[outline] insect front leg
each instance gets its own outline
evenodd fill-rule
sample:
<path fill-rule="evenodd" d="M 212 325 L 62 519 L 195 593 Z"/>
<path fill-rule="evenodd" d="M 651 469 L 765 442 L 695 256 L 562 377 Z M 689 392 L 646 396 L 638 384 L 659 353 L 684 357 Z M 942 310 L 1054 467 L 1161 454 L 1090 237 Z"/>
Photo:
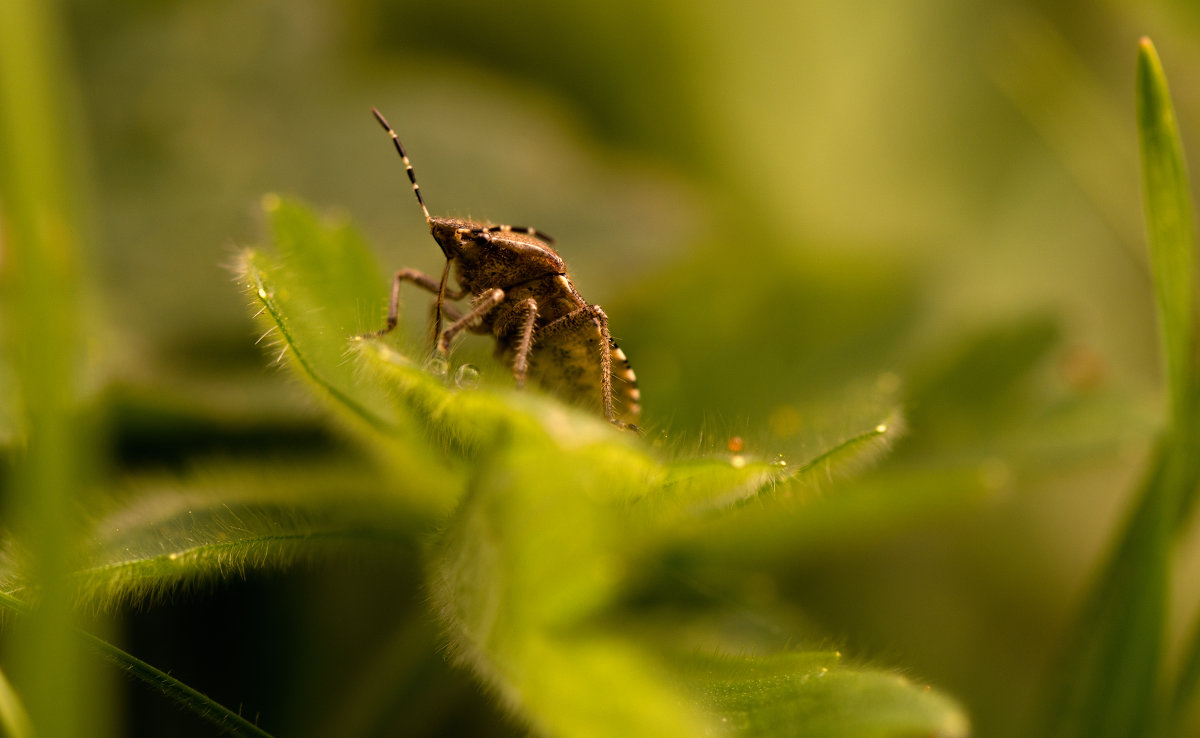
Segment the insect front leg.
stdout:
<path fill-rule="evenodd" d="M 437 294 L 440 286 L 439 280 L 415 269 L 405 268 L 396 272 L 393 281 L 386 324 L 384 328 L 364 335 L 374 337 L 386 335 L 396 328 L 398 323 L 399 295 L 401 283 L 407 281 L 432 293 Z M 463 291 L 446 291 L 445 297 L 452 300 L 461 299 L 464 295 Z"/>
<path fill-rule="evenodd" d="M 538 308 L 537 302 L 532 298 L 526 298 L 517 307 L 517 311 L 524 313 L 520 326 L 519 340 L 515 352 L 513 367 L 514 378 L 518 389 L 524 386 L 528 369 L 528 359 L 532 348 L 534 327 L 536 321 Z"/>
<path fill-rule="evenodd" d="M 607 316 L 599 305 L 588 305 L 577 309 L 551 322 L 538 331 L 538 340 L 543 340 L 562 333 L 568 333 L 591 323 L 598 329 L 600 336 L 598 348 L 601 376 L 603 414 L 606 420 L 623 427 L 627 425 L 617 420 L 614 410 L 612 394 L 612 359 L 611 352 L 612 340 L 609 331 Z"/>
<path fill-rule="evenodd" d="M 450 343 L 456 335 L 465 329 L 469 329 L 477 321 L 505 300 L 505 292 L 500 289 L 493 289 L 469 311 L 464 315 L 456 320 L 442 333 L 437 346 L 437 354 L 442 357 L 448 356 Z"/>

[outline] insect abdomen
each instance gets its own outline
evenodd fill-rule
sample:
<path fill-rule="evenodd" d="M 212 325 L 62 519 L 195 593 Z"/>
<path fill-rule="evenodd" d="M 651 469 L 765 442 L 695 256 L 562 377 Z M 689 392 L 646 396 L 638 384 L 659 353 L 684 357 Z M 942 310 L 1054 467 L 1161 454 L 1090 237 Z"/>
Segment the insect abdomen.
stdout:
<path fill-rule="evenodd" d="M 603 413 L 603 375 L 598 353 L 602 333 L 597 329 L 582 329 L 582 333 L 560 334 L 535 343 L 530 362 L 530 376 L 548 391 L 578 406 L 599 413 Z M 626 424 L 636 425 L 640 417 L 640 396 L 635 375 L 622 350 L 611 341 L 607 350 L 611 361 L 611 373 L 613 412 L 614 418 Z"/>

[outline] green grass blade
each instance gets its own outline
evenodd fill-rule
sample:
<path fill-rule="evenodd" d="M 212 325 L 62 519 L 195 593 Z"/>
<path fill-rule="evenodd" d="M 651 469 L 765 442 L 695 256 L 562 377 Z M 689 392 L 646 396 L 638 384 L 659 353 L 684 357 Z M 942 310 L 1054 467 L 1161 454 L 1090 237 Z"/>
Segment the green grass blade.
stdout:
<path fill-rule="evenodd" d="M 1181 736 L 1185 735 L 1200 686 L 1200 619 L 1193 624 L 1184 659 L 1172 694 L 1167 717 L 1168 735 Z"/>
<path fill-rule="evenodd" d="M 71 509 L 84 488 L 95 445 L 81 411 L 82 326 L 80 261 L 81 223 L 77 171 L 73 171 L 71 143 L 77 141 L 78 118 L 69 114 L 64 101 L 73 98 L 56 3 L 36 0 L 6 0 L 0 4 L 0 224 L 0 279 L 0 289 L 7 293 L 2 361 L 12 361 L 24 440 L 5 488 L 3 517 L 9 527 L 27 531 L 34 577 L 40 588 L 37 613 L 5 631 L 12 678 L 21 690 L 33 727 L 41 735 L 68 738 L 86 733 L 104 735 L 103 725 L 85 725 L 96 695 L 75 640 L 66 636 L 74 619 L 70 609 L 69 562 L 75 534 Z"/>
<path fill-rule="evenodd" d="M 1195 504 L 1200 463 L 1195 450 L 1200 442 L 1200 383 L 1197 360 L 1196 249 L 1194 214 L 1185 155 L 1161 62 L 1150 39 L 1142 39 L 1138 68 L 1139 100 L 1139 125 L 1144 166 L 1144 193 L 1148 239 L 1150 244 L 1170 394 L 1171 426 L 1168 442 L 1173 462 L 1169 467 L 1178 511 L 1172 524 L 1177 528 L 1183 526 Z M 1168 734 L 1181 735 L 1186 729 L 1186 721 L 1200 684 L 1200 620 L 1196 621 L 1171 697 L 1166 722 Z"/>
<path fill-rule="evenodd" d="M 1157 719 L 1157 707 L 1167 611 L 1168 581 L 1168 559 L 1171 538 L 1169 485 L 1165 455 L 1161 452 L 1139 496 L 1140 501 L 1116 549 L 1111 554 L 1070 635 L 1057 691 L 1047 706 L 1046 736 L 1093 736 L 1119 738 L 1142 736 Z"/>
<path fill-rule="evenodd" d="M 1146 225 L 1168 391 L 1168 426 L 1128 523 L 1083 608 L 1064 661 L 1056 699 L 1047 705 L 1047 735 L 1123 738 L 1151 734 L 1162 727 L 1161 686 L 1168 605 L 1171 543 L 1184 518 L 1197 480 L 1196 355 L 1196 263 L 1193 217 L 1183 153 L 1165 77 L 1152 43 L 1142 39 L 1137 64 L 1137 114 L 1141 148 Z"/>
<path fill-rule="evenodd" d="M 1159 316 L 1160 330 L 1170 401 L 1172 435 L 1177 443 L 1195 445 L 1198 420 L 1196 416 L 1196 249 L 1193 212 L 1185 157 L 1165 76 L 1159 59 L 1150 39 L 1143 39 L 1139 51 L 1137 69 L 1137 117 L 1143 167 L 1143 194 L 1147 236 Z"/>
<path fill-rule="evenodd" d="M 269 734 L 236 713 L 214 701 L 209 697 L 160 670 L 107 642 L 81 629 L 75 632 L 91 650 L 157 692 L 169 697 L 183 707 L 217 727 L 224 734 L 252 738 L 271 738 Z M 27 603 L 10 595 L 0 593 L 0 607 L 27 617 L 36 616 Z"/>

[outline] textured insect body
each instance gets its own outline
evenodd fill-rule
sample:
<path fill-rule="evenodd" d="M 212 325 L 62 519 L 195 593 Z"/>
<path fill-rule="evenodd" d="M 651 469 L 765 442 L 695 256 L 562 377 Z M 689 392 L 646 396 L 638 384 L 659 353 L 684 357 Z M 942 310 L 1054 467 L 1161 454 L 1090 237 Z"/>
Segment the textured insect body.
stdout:
<path fill-rule="evenodd" d="M 551 245 L 554 240 L 534 229 L 430 216 L 410 163 L 397 135 L 378 111 L 372 112 L 394 141 L 433 236 L 448 260 L 439 280 L 413 269 L 402 269 L 395 274 L 386 327 L 376 335 L 387 333 L 398 324 L 399 285 L 406 280 L 436 294 L 434 353 L 447 356 L 452 339 L 463 330 L 495 337 L 497 355 L 510 363 L 518 388 L 529 378 L 564 399 L 597 411 L 616 425 L 635 429 L 640 415 L 640 396 L 634 373 L 609 333 L 607 316 L 599 306 L 588 304 L 572 284 L 564 262 Z M 446 303 L 470 298 L 470 305 L 463 312 Z M 451 271 L 459 288 L 449 288 Z M 451 322 L 443 331 L 443 316 Z"/>

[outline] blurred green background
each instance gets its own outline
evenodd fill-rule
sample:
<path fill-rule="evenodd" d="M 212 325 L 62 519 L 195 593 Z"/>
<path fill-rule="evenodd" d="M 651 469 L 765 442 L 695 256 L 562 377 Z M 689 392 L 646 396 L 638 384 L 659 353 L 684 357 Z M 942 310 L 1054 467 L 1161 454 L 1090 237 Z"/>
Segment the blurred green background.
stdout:
<path fill-rule="evenodd" d="M 1136 478 L 1161 409 L 1156 337 L 1142 234 L 1132 97 L 1136 39 L 1150 34 L 1166 61 L 1185 142 L 1200 152 L 1200 10 L 1191 2 L 906 1 L 898 2 L 527 2 L 127 2 L 66 2 L 62 13 L 74 87 L 66 146 L 90 205 L 86 222 L 88 386 L 108 416 L 108 471 L 117 479 L 193 472 L 210 464 L 350 456 L 303 388 L 266 364 L 229 267 L 238 249 L 262 239 L 261 195 L 295 195 L 362 225 L 388 269 L 409 266 L 435 273 L 441 264 L 390 144 L 368 113 L 376 105 L 403 137 L 433 213 L 534 226 L 554 235 L 583 295 L 604 306 L 640 380 L 650 435 L 685 453 L 719 450 L 736 433 L 754 454 L 800 457 L 852 427 L 864 395 L 900 391 L 908 407 L 909 434 L 889 463 L 918 466 L 988 461 L 1002 493 L 803 561 L 783 586 L 809 617 L 861 659 L 904 669 L 962 700 L 982 737 L 1015 734 L 1029 717 L 1047 659 Z M 433 640 L 433 626 L 423 620 L 415 550 L 354 573 L 307 571 L 231 584 L 123 618 L 129 649 L 229 704 L 253 702 L 283 735 L 311 725 L 330 684 L 372 650 Z M 513 732 L 470 680 L 421 649 L 406 683 L 424 709 L 411 735 Z M 207 734 L 208 728 L 132 687 L 124 698 L 130 734 Z M 1200 560 L 1194 545 L 1178 570 L 1186 604 Z M 394 632 L 397 611 L 409 626 L 382 647 L 377 634 Z M 377 591 L 380 566 L 394 575 L 395 591 Z M 405 300 L 419 325 L 424 303 L 412 292 Z M 365 305 L 387 300 L 383 282 Z"/>

